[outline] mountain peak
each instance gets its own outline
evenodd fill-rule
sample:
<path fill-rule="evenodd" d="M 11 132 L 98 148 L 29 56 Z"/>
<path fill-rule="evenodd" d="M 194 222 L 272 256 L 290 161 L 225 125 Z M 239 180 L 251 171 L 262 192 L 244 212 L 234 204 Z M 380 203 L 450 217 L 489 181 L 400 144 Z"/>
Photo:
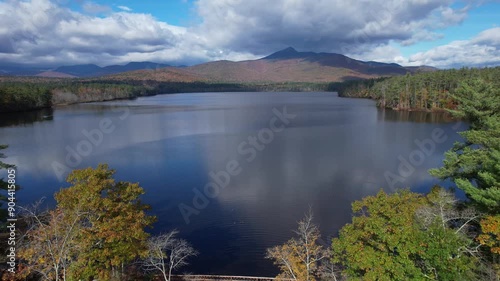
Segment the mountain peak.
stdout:
<path fill-rule="evenodd" d="M 299 58 L 303 56 L 303 54 L 299 52 L 295 49 L 292 47 L 288 47 L 284 49 L 274 53 L 268 56 L 263 58 L 264 59 L 286 59 Z"/>
<path fill-rule="evenodd" d="M 290 46 L 291 47 L 288 47 L 278 52 L 294 53 L 298 53 L 298 51 L 294 48 Z"/>

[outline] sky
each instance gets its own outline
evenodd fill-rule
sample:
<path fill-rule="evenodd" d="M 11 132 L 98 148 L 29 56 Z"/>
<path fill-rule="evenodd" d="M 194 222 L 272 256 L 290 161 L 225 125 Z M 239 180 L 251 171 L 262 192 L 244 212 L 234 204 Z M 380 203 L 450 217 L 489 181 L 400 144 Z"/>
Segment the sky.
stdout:
<path fill-rule="evenodd" d="M 55 66 L 93 63 L 102 66 L 114 64 L 123 64 L 133 61 L 149 61 L 179 65 L 188 65 L 217 60 L 231 60 L 235 61 L 259 58 L 290 46 L 300 51 L 328 52 L 339 53 L 361 60 L 397 63 L 404 65 L 426 65 L 443 68 L 496 66 L 500 64 L 500 0 L 280 0 L 101 0 L 0 0 L 0 64 L 27 64 L 41 66 Z"/>

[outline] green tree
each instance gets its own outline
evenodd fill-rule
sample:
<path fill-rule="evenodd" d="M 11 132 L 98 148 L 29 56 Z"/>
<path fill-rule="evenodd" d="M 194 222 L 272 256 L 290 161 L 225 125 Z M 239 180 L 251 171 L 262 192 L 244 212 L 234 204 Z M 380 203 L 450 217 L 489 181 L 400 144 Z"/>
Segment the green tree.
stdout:
<path fill-rule="evenodd" d="M 391 195 L 381 191 L 375 196 L 371 196 L 355 202 L 352 209 L 355 215 L 350 223 L 341 229 L 339 237 L 332 241 L 333 261 L 344 266 L 346 275 L 353 280 L 474 280 L 473 264 L 475 260 L 467 251 L 470 240 L 459 231 L 450 228 L 451 220 L 443 226 L 439 213 L 435 213 L 434 205 L 432 197 L 427 197 L 404 190 Z M 431 214 L 429 219 L 421 221 L 416 215 L 421 212 Z"/>
<path fill-rule="evenodd" d="M 352 223 L 346 225 L 340 230 L 339 237 L 334 239 L 332 245 L 334 261 L 345 266 L 345 273 L 354 280 L 399 280 L 423 278 L 423 274 L 414 263 L 412 258 L 417 252 L 419 248 L 415 237 L 418 227 L 413 223 L 415 211 L 422 206 L 424 200 L 422 196 L 406 191 L 402 191 L 390 196 L 381 190 L 376 196 L 367 197 L 352 204 L 352 209 L 355 215 L 352 219 Z"/>
<path fill-rule="evenodd" d="M 474 208 L 461 206 L 461 202 L 456 199 L 452 193 L 439 187 L 434 187 L 426 197 L 426 203 L 416 211 L 416 220 L 419 230 L 416 234 L 416 240 L 420 242 L 419 246 L 421 249 L 415 257 L 414 262 L 422 271 L 425 277 L 436 280 L 476 280 L 478 271 L 472 270 L 478 266 L 479 257 L 478 247 L 473 238 L 475 234 L 471 229 L 472 224 L 479 220 L 481 215 Z"/>
<path fill-rule="evenodd" d="M 459 104 L 457 110 L 451 111 L 455 117 L 462 118 L 470 122 L 470 129 L 459 134 L 465 139 L 463 143 L 456 143 L 452 149 L 446 153 L 443 167 L 429 171 L 432 175 L 442 179 L 448 178 L 454 181 L 458 188 L 462 189 L 473 202 L 483 209 L 497 215 L 500 211 L 500 89 L 492 84 L 478 79 L 464 81 L 454 97 Z"/>

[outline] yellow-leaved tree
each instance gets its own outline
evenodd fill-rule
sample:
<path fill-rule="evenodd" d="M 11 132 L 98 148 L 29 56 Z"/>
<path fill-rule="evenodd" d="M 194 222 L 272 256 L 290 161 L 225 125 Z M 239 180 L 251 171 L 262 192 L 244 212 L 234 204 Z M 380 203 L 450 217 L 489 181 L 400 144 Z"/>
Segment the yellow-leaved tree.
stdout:
<path fill-rule="evenodd" d="M 139 257 L 147 255 L 147 241 L 149 236 L 144 230 L 155 221 L 155 217 L 147 215 L 146 211 L 149 207 L 141 202 L 139 198 L 145 192 L 137 183 L 121 182 L 116 182 L 113 178 L 115 171 L 109 169 L 107 165 L 101 164 L 95 169 L 90 168 L 73 171 L 66 180 L 71 183 L 71 187 L 63 189 L 55 194 L 57 209 L 40 215 L 32 213 L 31 219 L 32 223 L 26 235 L 26 240 L 20 253 L 20 257 L 29 269 L 41 275 L 47 280 L 122 280 L 124 266 Z"/>
<path fill-rule="evenodd" d="M 284 244 L 268 249 L 266 258 L 273 260 L 275 265 L 279 267 L 281 272 L 278 278 L 283 278 L 301 281 L 314 281 L 322 275 L 320 271 L 322 261 L 329 259 L 328 251 L 318 243 L 321 236 L 319 229 L 313 222 L 313 215 L 310 210 L 301 221 L 299 221 L 297 230 L 294 232 L 298 235 Z"/>

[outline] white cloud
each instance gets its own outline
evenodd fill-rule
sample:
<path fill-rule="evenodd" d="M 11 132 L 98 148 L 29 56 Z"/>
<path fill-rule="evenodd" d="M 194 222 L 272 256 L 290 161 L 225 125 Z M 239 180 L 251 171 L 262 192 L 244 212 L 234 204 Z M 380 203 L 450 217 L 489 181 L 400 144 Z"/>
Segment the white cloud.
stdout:
<path fill-rule="evenodd" d="M 464 45 L 475 46 L 478 58 L 472 58 L 472 64 L 480 60 L 480 54 L 492 56 L 497 52 L 500 39 L 497 30 L 486 31 L 469 42 L 455 42 L 441 48 L 417 54 L 409 60 L 403 58 L 395 45 L 410 45 L 418 42 L 435 40 L 442 37 L 441 29 L 461 23 L 466 17 L 470 6 L 461 9 L 452 8 L 455 0 L 366 0 L 358 1 L 336 0 L 327 1 L 291 0 L 256 0 L 252 1 L 234 0 L 199 0 L 194 3 L 201 22 L 189 27 L 174 26 L 161 21 L 148 14 L 135 13 L 127 6 L 116 6 L 121 12 L 115 12 L 109 7 L 89 1 L 81 1 L 83 13 L 72 11 L 64 4 L 66 0 L 0 0 L 0 61 L 7 62 L 60 65 L 83 63 L 95 63 L 101 65 L 145 60 L 189 64 L 218 59 L 240 60 L 256 58 L 289 46 L 306 51 L 322 51 L 343 53 L 361 59 L 412 64 L 421 62 L 439 66 L 444 60 L 444 50 L 454 50 Z M 462 63 L 467 64 L 465 52 Z"/>
<path fill-rule="evenodd" d="M 119 9 L 127 12 L 131 12 L 132 10 L 132 9 L 126 6 L 117 6 Z"/>
<path fill-rule="evenodd" d="M 472 43 L 477 44 L 487 44 L 497 47 L 495 48 L 500 48 L 500 27 L 496 27 L 481 32 L 481 33 L 472 40 Z"/>
<path fill-rule="evenodd" d="M 235 59 L 254 58 L 249 52 L 236 52 L 227 48 L 207 47 L 210 40 L 206 37 L 198 34 L 191 29 L 167 24 L 148 14 L 108 11 L 107 7 L 84 1 L 82 7 L 87 14 L 76 12 L 49 0 L 31 0 L 29 1 L 16 1 L 0 2 L 0 39 L 4 39 L 0 45 L 0 61 L 10 63 L 25 63 L 49 65 L 64 65 L 84 63 L 93 63 L 104 65 L 134 61 L 144 61 L 167 62 L 183 64 L 189 64 L 218 59 Z M 97 16 L 92 14 L 105 12 L 104 16 Z"/>
<path fill-rule="evenodd" d="M 104 17 L 98 17 L 75 12 L 57 5 L 47 0 L 33 0 L 31 1 L 20 1 L 0 2 L 0 37 L 10 38 L 9 43 L 14 52 L 6 52 L 0 53 L 0 59 L 4 61 L 23 63 L 54 64 L 95 63 L 104 64 L 125 62 L 126 57 L 136 53 L 147 54 L 176 48 L 186 32 L 185 28 L 169 25 L 159 21 L 150 15 L 121 12 L 117 13 L 112 13 Z M 170 56 L 164 52 L 164 56 L 157 56 L 156 61 L 167 60 L 177 57 L 174 55 Z M 9 45 L 2 48 L 8 50 Z"/>
<path fill-rule="evenodd" d="M 394 46 L 390 45 L 380 45 L 360 53 L 347 53 L 346 55 L 355 59 L 367 61 L 373 61 L 389 63 L 405 63 L 406 59 L 402 55 L 399 49 Z"/>
<path fill-rule="evenodd" d="M 425 52 L 420 52 L 410 56 L 408 63 L 414 65 L 429 65 L 437 67 L 448 68 L 464 66 L 496 66 L 500 65 L 500 27 L 496 27 L 484 31 L 480 33 L 475 37 L 470 40 L 466 40 L 454 41 L 445 45 L 436 47 Z"/>

